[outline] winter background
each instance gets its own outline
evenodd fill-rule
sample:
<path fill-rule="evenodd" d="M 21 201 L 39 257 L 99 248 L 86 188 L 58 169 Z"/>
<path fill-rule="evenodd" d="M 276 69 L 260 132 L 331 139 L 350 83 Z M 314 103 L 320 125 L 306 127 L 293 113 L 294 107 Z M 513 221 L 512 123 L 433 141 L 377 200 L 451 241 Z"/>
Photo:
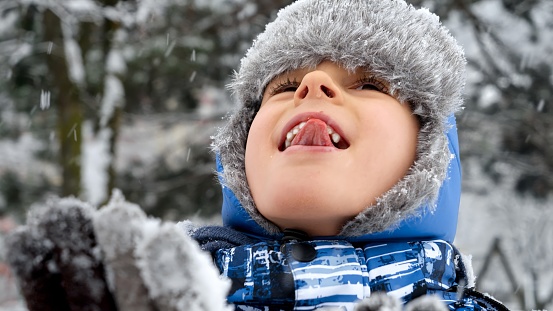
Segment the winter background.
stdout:
<path fill-rule="evenodd" d="M 1 0 L 0 8 L 0 310 L 25 310 L 8 267 L 4 263 L 3 238 L 19 224 L 24 223 L 26 210 L 50 197 L 73 195 L 99 206 L 105 204 L 112 189 L 119 187 L 129 201 L 139 204 L 147 214 L 170 220 L 193 219 L 204 222 L 217 222 L 221 196 L 213 174 L 214 161 L 209 149 L 212 135 L 233 104 L 224 87 L 254 37 L 288 0 Z M 438 15 L 465 49 L 468 65 L 465 108 L 458 116 L 463 172 L 463 193 L 456 245 L 465 253 L 472 255 L 479 290 L 490 293 L 515 310 L 553 310 L 553 0 L 410 0 L 414 5 L 427 7 Z"/>

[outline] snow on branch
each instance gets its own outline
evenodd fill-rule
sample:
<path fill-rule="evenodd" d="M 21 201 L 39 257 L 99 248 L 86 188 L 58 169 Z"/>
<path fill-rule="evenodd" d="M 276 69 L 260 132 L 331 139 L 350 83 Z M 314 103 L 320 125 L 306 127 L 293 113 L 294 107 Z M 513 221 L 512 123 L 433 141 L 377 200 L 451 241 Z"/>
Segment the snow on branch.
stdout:
<path fill-rule="evenodd" d="M 69 76 L 74 83 L 79 86 L 84 85 L 85 81 L 85 70 L 80 46 L 79 45 L 74 38 L 72 30 L 73 26 L 66 23 L 62 22 L 61 29 L 62 29 L 64 46 L 65 56 L 69 72 Z"/>
<path fill-rule="evenodd" d="M 21 0 L 20 3 L 24 6 L 28 6 L 32 5 L 42 10 L 48 9 L 55 13 L 61 20 L 74 22 L 75 21 L 80 21 L 99 22 L 104 18 L 103 7 L 99 6 L 96 1 L 88 0 Z"/>
<path fill-rule="evenodd" d="M 186 5 L 189 1 L 179 0 L 138 0 L 132 3 L 120 2 L 115 6 L 101 6 L 97 1 L 89 0 L 20 0 L 18 5 L 28 6 L 32 5 L 42 10 L 49 9 L 53 12 L 63 21 L 72 24 L 77 21 L 86 22 L 102 23 L 104 19 L 120 23 L 127 27 L 134 27 L 143 25 L 150 22 L 152 18 L 164 15 L 168 9 L 174 6 Z M 5 6 L 9 5 L 1 3 L 0 5 Z M 14 0 L 13 3 L 18 3 Z"/>
<path fill-rule="evenodd" d="M 126 63 L 122 54 L 122 42 L 125 37 L 125 30 L 119 29 L 115 34 L 111 50 L 109 51 L 105 67 L 106 75 L 104 86 L 104 93 L 101 106 L 100 117 L 101 115 L 100 122 L 101 127 L 105 127 L 112 118 L 116 108 L 121 108 L 124 104 L 125 97 L 123 84 L 120 78 L 126 71 Z"/>

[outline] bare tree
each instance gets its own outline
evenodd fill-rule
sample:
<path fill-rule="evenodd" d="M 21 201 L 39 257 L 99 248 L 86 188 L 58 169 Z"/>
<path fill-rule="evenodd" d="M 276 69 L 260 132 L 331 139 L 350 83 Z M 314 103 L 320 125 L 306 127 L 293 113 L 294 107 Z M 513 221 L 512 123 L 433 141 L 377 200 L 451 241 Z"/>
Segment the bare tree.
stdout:
<path fill-rule="evenodd" d="M 533 198 L 524 198 L 508 196 L 504 196 L 497 205 L 493 207 L 499 223 L 510 230 L 506 231 L 503 238 L 495 238 L 477 275 L 480 280 L 492 278 L 492 271 L 496 273 L 502 270 L 506 273 L 513 294 L 516 298 L 520 308 L 527 310 L 545 310 L 553 301 L 553 260 L 553 225 L 553 211 L 547 202 L 542 202 Z M 494 257 L 498 257 L 501 263 L 499 271 L 491 267 L 491 262 Z"/>

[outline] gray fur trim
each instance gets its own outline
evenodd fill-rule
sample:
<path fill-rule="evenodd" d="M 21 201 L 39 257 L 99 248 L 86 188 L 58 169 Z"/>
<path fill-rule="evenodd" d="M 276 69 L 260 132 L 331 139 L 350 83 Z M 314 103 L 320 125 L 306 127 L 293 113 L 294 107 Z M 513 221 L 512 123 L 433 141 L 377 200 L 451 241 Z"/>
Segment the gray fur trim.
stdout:
<path fill-rule="evenodd" d="M 472 262 L 472 255 L 466 255 L 462 253 L 460 253 L 458 257 L 455 258 L 455 264 L 457 268 L 461 263 L 463 265 L 465 269 L 466 279 L 466 284 L 464 284 L 465 287 L 471 289 L 476 287 L 476 276 L 475 276 L 473 267 Z"/>
<path fill-rule="evenodd" d="M 258 36 L 242 61 L 240 69 L 229 86 L 240 106 L 215 138 L 213 149 L 219 156 L 224 169 L 224 185 L 232 190 L 253 219 L 270 233 L 277 233 L 281 231 L 257 211 L 247 185 L 244 160 L 246 142 L 249 128 L 261 101 L 264 89 L 271 80 L 283 72 L 299 68 L 313 67 L 325 60 L 334 61 L 350 71 L 361 66 L 379 78 L 389 82 L 391 94 L 401 102 L 410 104 L 421 121 L 416 161 L 404 178 L 379 198 L 374 206 L 370 206 L 343 227 L 341 235 L 354 236 L 383 231 L 409 216 L 421 214 L 420 206 L 426 202 L 432 210 L 440 187 L 445 177 L 451 156 L 448 150 L 445 134 L 447 117 L 461 108 L 464 82 L 464 72 L 465 60 L 463 52 L 454 39 L 440 23 L 437 16 L 424 9 L 416 9 L 401 0 L 299 0 L 280 11 L 275 21 L 267 25 L 266 30 Z"/>

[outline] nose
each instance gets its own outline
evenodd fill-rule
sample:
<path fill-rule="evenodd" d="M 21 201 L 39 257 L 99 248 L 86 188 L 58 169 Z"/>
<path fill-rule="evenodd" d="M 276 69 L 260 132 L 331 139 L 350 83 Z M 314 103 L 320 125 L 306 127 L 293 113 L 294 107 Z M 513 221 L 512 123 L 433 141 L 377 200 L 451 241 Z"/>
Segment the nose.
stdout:
<path fill-rule="evenodd" d="M 294 97 L 295 104 L 298 105 L 305 99 L 320 99 L 338 104 L 340 103 L 342 94 L 338 86 L 329 74 L 321 70 L 317 70 L 308 73 L 303 78 L 300 85 L 295 92 Z"/>

